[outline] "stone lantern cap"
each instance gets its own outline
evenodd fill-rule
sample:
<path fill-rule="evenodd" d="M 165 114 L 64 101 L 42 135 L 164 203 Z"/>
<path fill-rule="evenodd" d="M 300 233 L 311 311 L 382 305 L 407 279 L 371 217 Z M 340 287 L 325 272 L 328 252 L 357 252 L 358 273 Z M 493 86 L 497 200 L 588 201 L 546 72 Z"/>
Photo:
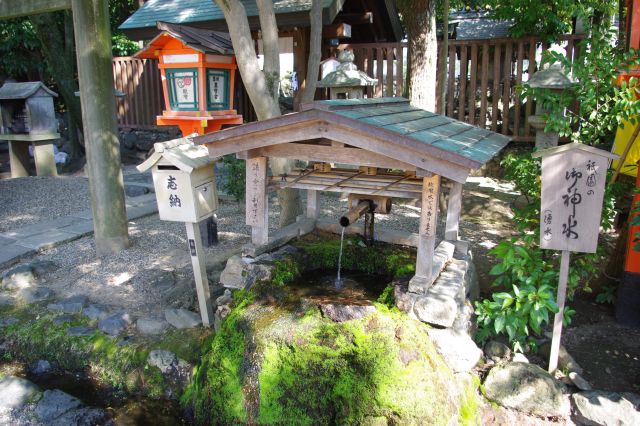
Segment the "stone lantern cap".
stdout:
<path fill-rule="evenodd" d="M 554 64 L 549 67 L 538 71 L 533 74 L 527 83 L 530 87 L 534 88 L 553 89 L 560 90 L 570 88 L 577 83 L 565 74 L 561 65 L 559 64 Z"/>
<path fill-rule="evenodd" d="M 365 72 L 359 71 L 353 62 L 354 58 L 354 54 L 350 51 L 345 49 L 346 50 L 341 51 L 338 57 L 339 64 L 336 70 L 330 73 L 318 82 L 318 87 L 330 88 L 335 87 L 355 87 L 372 86 L 376 84 L 379 80 L 369 77 Z"/>

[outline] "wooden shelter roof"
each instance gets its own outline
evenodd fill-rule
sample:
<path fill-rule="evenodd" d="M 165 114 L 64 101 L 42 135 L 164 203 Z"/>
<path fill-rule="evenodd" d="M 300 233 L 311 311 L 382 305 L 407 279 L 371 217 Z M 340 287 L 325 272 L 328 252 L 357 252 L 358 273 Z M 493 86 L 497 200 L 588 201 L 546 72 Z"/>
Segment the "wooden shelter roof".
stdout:
<path fill-rule="evenodd" d="M 178 40 L 188 47 L 203 53 L 230 55 L 234 54 L 232 43 L 229 34 L 224 32 L 195 28 L 184 25 L 174 24 L 163 22 L 157 22 L 157 28 L 162 32 L 140 51 L 135 54 L 136 57 L 147 59 L 156 59 L 155 51 L 162 48 L 173 38 Z"/>
<path fill-rule="evenodd" d="M 259 122 L 251 123 L 194 138 L 194 143 L 207 145 L 210 155 L 217 156 L 253 150 L 275 145 L 300 142 L 316 142 L 321 139 L 337 141 L 349 147 L 359 148 L 410 165 L 416 170 L 423 170 L 444 176 L 453 180 L 464 182 L 470 169 L 479 168 L 506 146 L 511 138 L 412 106 L 406 98 L 373 98 L 365 99 L 319 101 L 303 105 L 303 111 Z M 352 164 L 359 164 L 355 157 Z"/>
<path fill-rule="evenodd" d="M 204 147 L 195 145 L 188 138 L 181 138 L 165 142 L 159 142 L 154 144 L 154 153 L 142 163 L 136 167 L 138 171 L 143 172 L 147 170 L 163 159 L 174 165 L 184 172 L 191 173 L 193 170 L 213 163 L 215 161 L 208 155 L 208 151 Z"/>

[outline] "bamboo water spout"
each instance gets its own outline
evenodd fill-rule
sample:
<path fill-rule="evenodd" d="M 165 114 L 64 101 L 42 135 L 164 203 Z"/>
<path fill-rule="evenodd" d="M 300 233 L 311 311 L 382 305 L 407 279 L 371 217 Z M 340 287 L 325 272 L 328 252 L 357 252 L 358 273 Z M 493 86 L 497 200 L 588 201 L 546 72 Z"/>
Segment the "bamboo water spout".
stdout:
<path fill-rule="evenodd" d="M 363 200 L 356 205 L 352 207 L 347 211 L 345 215 L 340 218 L 339 222 L 342 227 L 347 227 L 358 220 L 361 216 L 368 212 L 373 210 L 373 204 L 371 200 Z"/>

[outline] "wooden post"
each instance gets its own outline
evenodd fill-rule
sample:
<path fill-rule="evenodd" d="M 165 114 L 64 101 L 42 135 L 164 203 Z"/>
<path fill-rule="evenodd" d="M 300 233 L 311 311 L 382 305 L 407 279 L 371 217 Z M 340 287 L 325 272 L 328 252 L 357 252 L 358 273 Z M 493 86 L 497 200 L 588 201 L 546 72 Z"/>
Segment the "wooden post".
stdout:
<path fill-rule="evenodd" d="M 245 197 L 246 203 L 246 224 L 252 227 L 252 242 L 255 246 L 268 244 L 268 203 L 266 186 L 267 182 L 267 157 L 256 157 L 246 160 L 246 176 L 247 192 Z"/>
<path fill-rule="evenodd" d="M 435 279 L 432 270 L 436 239 L 437 211 L 440 183 L 440 175 L 432 175 L 432 177 L 423 177 L 422 198 L 422 203 L 420 223 L 415 276 L 409 281 L 409 291 L 415 293 L 425 293 L 431 285 Z"/>
<path fill-rule="evenodd" d="M 568 275 L 569 271 L 570 251 L 566 250 L 562 250 L 561 261 L 559 276 L 559 282 L 557 296 L 558 313 L 555 314 L 554 320 L 553 333 L 550 352 L 549 366 L 548 373 L 553 373 L 557 367 L 563 321 L 563 314 L 565 302 Z"/>
<path fill-rule="evenodd" d="M 11 177 L 13 178 L 29 176 L 28 165 L 29 165 L 28 142 L 16 141 L 9 141 L 9 151 L 10 163 Z"/>
<path fill-rule="evenodd" d="M 311 219 L 317 219 L 319 216 L 319 191 L 310 189 L 307 189 L 307 217 Z"/>
<path fill-rule="evenodd" d="M 112 70 L 111 37 L 107 0 L 72 0 L 73 19 L 76 46 L 86 153 L 95 234 L 96 250 L 99 255 L 117 253 L 129 245 L 123 181 L 118 137 L 117 133 L 113 75 Z"/>
<path fill-rule="evenodd" d="M 53 141 L 49 140 L 50 141 L 39 141 L 33 142 L 33 150 L 36 169 L 36 174 L 39 176 L 57 176 L 57 172 L 53 145 Z"/>
<path fill-rule="evenodd" d="M 455 241 L 458 240 L 459 224 L 459 220 L 461 212 L 462 202 L 462 183 L 453 181 L 449 194 L 447 209 L 447 213 L 445 233 L 445 240 L 451 240 Z"/>
<path fill-rule="evenodd" d="M 203 325 L 208 327 L 211 326 L 213 319 L 213 310 L 210 298 L 210 292 L 207 275 L 201 236 L 199 225 L 194 223 L 186 222 L 187 237 L 194 275 L 199 306 Z"/>

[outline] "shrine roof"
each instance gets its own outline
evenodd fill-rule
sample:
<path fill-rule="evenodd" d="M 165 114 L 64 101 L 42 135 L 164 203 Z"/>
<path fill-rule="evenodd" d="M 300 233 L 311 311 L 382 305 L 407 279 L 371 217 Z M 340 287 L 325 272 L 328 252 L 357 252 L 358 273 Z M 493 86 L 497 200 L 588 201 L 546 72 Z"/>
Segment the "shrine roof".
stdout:
<path fill-rule="evenodd" d="M 37 93 L 40 89 L 45 94 L 53 97 L 57 97 L 57 94 L 50 89 L 41 82 L 37 81 L 35 82 L 9 82 L 0 87 L 0 99 L 6 100 L 15 99 L 25 99 L 30 97 Z"/>
<path fill-rule="evenodd" d="M 172 38 L 177 39 L 185 45 L 195 50 L 206 53 L 229 55 L 233 55 L 233 46 L 229 34 L 224 32 L 195 28 L 184 25 L 173 24 L 164 22 L 157 22 L 157 28 L 162 32 L 140 51 L 135 54 L 136 57 L 145 58 L 156 58 L 155 51 L 162 48 Z"/>

